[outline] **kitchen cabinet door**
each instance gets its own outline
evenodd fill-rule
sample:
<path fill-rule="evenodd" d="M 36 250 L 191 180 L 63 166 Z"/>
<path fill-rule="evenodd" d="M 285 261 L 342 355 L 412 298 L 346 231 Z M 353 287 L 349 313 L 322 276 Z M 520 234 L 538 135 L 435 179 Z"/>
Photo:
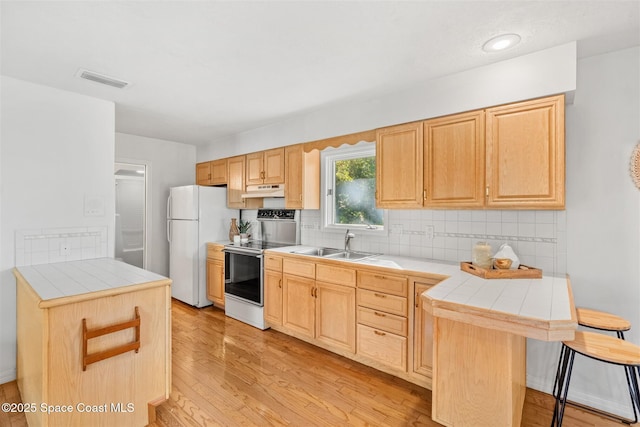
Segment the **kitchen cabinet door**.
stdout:
<path fill-rule="evenodd" d="M 424 175 L 425 207 L 476 208 L 484 206 L 485 200 L 485 150 L 484 111 L 475 111 L 466 113 L 424 121 Z"/>
<path fill-rule="evenodd" d="M 224 261 L 209 259 L 207 259 L 207 298 L 217 306 L 224 306 L 224 286 L 225 282 Z"/>
<path fill-rule="evenodd" d="M 433 317 L 423 309 L 423 304 L 420 295 L 434 285 L 431 284 L 416 282 L 414 294 L 414 345 L 413 372 L 426 377 L 430 380 L 432 379 L 433 353 Z"/>
<path fill-rule="evenodd" d="M 421 208 L 423 204 L 423 125 L 421 121 L 407 124 L 378 129 L 376 133 L 376 207 L 381 208 Z"/>
<path fill-rule="evenodd" d="M 564 110 L 564 95 L 550 97 L 486 109 L 487 207 L 500 208 L 550 209 L 563 209 L 565 202 L 564 192 L 565 174 Z"/>
<path fill-rule="evenodd" d="M 356 289 L 352 287 L 320 282 L 316 282 L 316 287 L 315 296 L 316 300 L 315 313 L 315 321 L 316 339 L 328 345 L 354 353 L 356 340 L 355 334 L 356 326 Z"/>
<path fill-rule="evenodd" d="M 227 164 L 228 175 L 227 196 L 227 206 L 230 208 L 244 208 L 244 199 L 241 198 L 241 194 L 246 191 L 245 184 L 245 156 L 237 156 L 228 159 Z"/>
<path fill-rule="evenodd" d="M 211 175 L 211 162 L 204 162 L 196 164 L 196 185 L 210 185 Z"/>
<path fill-rule="evenodd" d="M 282 273 L 277 271 L 265 270 L 264 283 L 264 317 L 266 321 L 278 325 L 282 325 L 283 311 L 283 280 Z"/>
<path fill-rule="evenodd" d="M 210 162 L 210 175 L 211 173 L 210 181 L 210 185 L 227 185 L 227 158 L 224 159 L 214 160 Z"/>
<path fill-rule="evenodd" d="M 314 150 L 310 153 L 304 153 L 302 143 L 297 145 L 285 147 L 285 207 L 288 209 L 320 209 L 320 155 L 318 150 Z"/>
<path fill-rule="evenodd" d="M 281 184 L 285 182 L 285 157 L 284 148 L 278 148 L 270 150 L 248 154 L 246 156 L 246 185 L 273 184 Z"/>
<path fill-rule="evenodd" d="M 313 279 L 285 274 L 283 276 L 283 326 L 308 338 L 314 338 L 315 312 L 315 300 L 314 296 L 315 286 L 315 280 Z"/>
<path fill-rule="evenodd" d="M 246 192 L 245 175 L 245 156 L 238 156 L 227 159 L 227 172 L 228 176 L 227 193 L 227 207 L 238 209 L 254 209 L 262 207 L 262 199 L 244 199 L 240 196 Z"/>

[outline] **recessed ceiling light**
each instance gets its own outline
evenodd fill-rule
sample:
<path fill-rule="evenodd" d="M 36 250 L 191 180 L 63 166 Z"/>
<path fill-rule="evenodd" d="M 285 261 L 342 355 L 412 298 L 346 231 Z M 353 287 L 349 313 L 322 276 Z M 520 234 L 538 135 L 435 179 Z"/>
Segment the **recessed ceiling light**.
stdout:
<path fill-rule="evenodd" d="M 487 52 L 495 52 L 504 50 L 512 47 L 516 45 L 520 42 L 521 38 L 518 34 L 503 34 L 490 39 L 483 46 L 483 50 Z"/>

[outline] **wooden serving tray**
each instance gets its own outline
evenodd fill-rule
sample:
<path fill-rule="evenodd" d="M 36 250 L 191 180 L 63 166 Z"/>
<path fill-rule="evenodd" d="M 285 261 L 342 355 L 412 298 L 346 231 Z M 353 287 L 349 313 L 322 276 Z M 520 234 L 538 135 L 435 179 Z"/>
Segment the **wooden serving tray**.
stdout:
<path fill-rule="evenodd" d="M 485 269 L 476 265 L 474 265 L 470 262 L 461 262 L 460 265 L 461 270 L 474 275 L 487 279 L 499 279 L 522 278 L 542 278 L 542 270 L 521 264 L 518 269 Z"/>

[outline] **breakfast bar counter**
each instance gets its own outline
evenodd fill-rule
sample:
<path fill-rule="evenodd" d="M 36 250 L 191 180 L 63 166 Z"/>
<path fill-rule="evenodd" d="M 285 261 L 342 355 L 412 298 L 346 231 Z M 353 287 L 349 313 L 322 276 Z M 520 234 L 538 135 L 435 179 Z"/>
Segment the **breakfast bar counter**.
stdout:
<path fill-rule="evenodd" d="M 573 340 L 577 322 L 569 278 L 544 276 L 538 279 L 484 279 L 459 271 L 422 295 L 424 309 L 433 316 L 434 337 L 432 399 L 432 420 L 447 426 L 520 426 L 526 388 L 526 338 L 548 341 Z"/>

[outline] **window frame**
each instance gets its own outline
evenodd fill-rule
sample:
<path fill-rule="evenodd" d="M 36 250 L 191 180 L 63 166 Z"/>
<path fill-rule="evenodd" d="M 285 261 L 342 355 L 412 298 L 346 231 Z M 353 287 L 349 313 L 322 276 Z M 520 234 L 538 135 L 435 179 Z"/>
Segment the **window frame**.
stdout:
<path fill-rule="evenodd" d="M 348 229 L 363 234 L 367 234 L 383 236 L 388 235 L 388 209 L 382 209 L 383 225 L 376 225 L 375 228 L 370 228 L 365 224 L 336 224 L 334 221 L 335 187 L 335 177 L 334 162 L 337 160 L 345 160 L 364 157 L 376 157 L 376 146 L 375 142 L 370 142 L 362 141 L 354 145 L 342 146 L 337 148 L 329 147 L 321 152 L 321 193 L 322 197 L 321 204 L 322 230 L 329 232 L 343 233 Z M 332 190 L 330 195 L 328 189 Z"/>

